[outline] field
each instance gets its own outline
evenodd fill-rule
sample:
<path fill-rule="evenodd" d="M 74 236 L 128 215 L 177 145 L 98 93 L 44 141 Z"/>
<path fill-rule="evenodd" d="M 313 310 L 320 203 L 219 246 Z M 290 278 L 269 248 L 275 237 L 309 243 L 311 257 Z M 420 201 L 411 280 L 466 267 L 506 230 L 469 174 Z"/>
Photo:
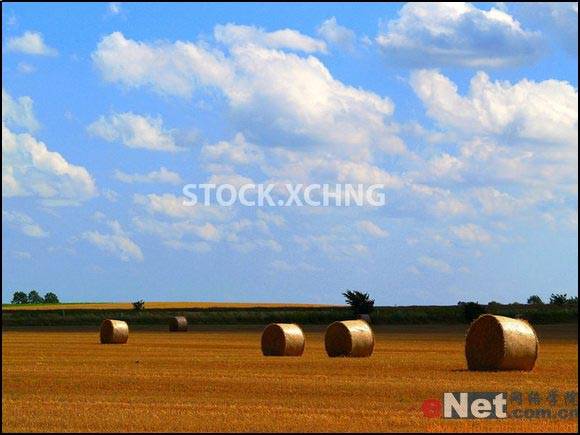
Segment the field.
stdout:
<path fill-rule="evenodd" d="M 127 345 L 100 345 L 95 330 L 15 330 L 3 332 L 2 401 L 2 431 L 450 431 L 577 431 L 577 419 L 565 420 L 534 419 L 530 420 L 477 421 L 432 419 L 424 417 L 419 407 L 425 399 L 441 397 L 446 391 L 538 391 L 544 396 L 551 390 L 578 392 L 577 324 L 538 326 L 542 349 L 534 372 L 477 373 L 465 371 L 463 352 L 464 326 L 376 326 L 376 352 L 368 359 L 329 359 L 324 353 L 322 327 L 306 328 L 306 351 L 302 358 L 265 358 L 260 353 L 260 328 L 247 326 L 227 327 L 197 326 L 187 333 L 170 333 L 159 330 L 132 331 Z"/>
<path fill-rule="evenodd" d="M 263 308 L 305 308 L 328 307 L 333 305 L 311 304 L 297 304 L 255 303 L 218 302 L 145 302 L 146 309 L 166 310 L 215 309 L 225 309 L 229 308 L 234 309 Z M 50 304 L 2 304 L 3 310 L 63 310 L 131 310 L 133 307 L 130 302 L 112 302 L 108 303 L 72 303 Z"/>

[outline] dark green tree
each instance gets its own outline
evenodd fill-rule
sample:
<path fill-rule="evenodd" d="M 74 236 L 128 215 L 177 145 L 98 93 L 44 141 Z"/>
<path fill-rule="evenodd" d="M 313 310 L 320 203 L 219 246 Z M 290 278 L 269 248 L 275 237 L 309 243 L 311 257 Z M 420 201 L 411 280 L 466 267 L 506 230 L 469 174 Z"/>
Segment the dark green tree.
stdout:
<path fill-rule="evenodd" d="M 568 301 L 568 299 L 567 294 L 552 294 L 550 297 L 550 304 L 554 305 L 558 305 L 560 306 L 565 305 Z"/>
<path fill-rule="evenodd" d="M 486 313 L 485 307 L 476 302 L 467 302 L 460 305 L 463 307 L 463 312 L 464 318 L 467 323 L 470 323 L 476 319 L 481 315 Z"/>
<path fill-rule="evenodd" d="M 144 300 L 139 300 L 137 301 L 132 303 L 134 311 L 142 311 L 144 308 L 145 304 Z"/>
<path fill-rule="evenodd" d="M 28 293 L 28 303 L 33 304 L 40 304 L 44 303 L 44 300 L 36 290 L 33 290 Z"/>
<path fill-rule="evenodd" d="M 537 295 L 533 295 L 529 297 L 527 301 L 528 304 L 538 305 L 542 305 L 543 303 L 542 299 Z"/>
<path fill-rule="evenodd" d="M 13 295 L 13 297 L 11 303 L 14 304 L 27 304 L 28 302 L 28 297 L 26 293 L 21 291 L 16 291 Z"/>
<path fill-rule="evenodd" d="M 60 303 L 60 302 L 56 294 L 52 292 L 49 292 L 45 294 L 44 299 L 44 303 L 49 304 L 56 304 Z"/>
<path fill-rule="evenodd" d="M 346 302 L 353 310 L 355 315 L 366 314 L 370 314 L 374 309 L 374 299 L 371 299 L 369 294 L 358 291 L 347 290 L 342 294 L 345 298 Z"/>

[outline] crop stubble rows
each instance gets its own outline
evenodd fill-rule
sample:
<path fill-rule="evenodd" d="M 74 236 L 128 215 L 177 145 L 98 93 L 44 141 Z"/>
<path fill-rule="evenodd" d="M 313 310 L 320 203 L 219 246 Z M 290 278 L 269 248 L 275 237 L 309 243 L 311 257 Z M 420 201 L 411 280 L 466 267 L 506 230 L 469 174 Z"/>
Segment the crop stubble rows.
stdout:
<path fill-rule="evenodd" d="M 539 332 L 542 343 L 539 361 L 534 372 L 475 373 L 465 371 L 463 348 L 464 329 L 460 327 L 377 327 L 377 343 L 373 357 L 360 359 L 329 358 L 324 354 L 322 330 L 306 331 L 306 351 L 301 358 L 266 358 L 260 354 L 260 330 L 211 330 L 172 334 L 164 331 L 132 331 L 127 345 L 99 345 L 96 332 L 4 331 L 3 336 L 2 426 L 4 431 L 433 431 L 440 430 L 463 431 L 577 431 L 577 421 L 523 420 L 495 421 L 452 421 L 425 418 L 419 408 L 424 399 L 440 397 L 446 391 L 537 391 L 545 394 L 550 390 L 577 391 L 577 337 L 571 332 L 576 325 L 544 326 Z"/>

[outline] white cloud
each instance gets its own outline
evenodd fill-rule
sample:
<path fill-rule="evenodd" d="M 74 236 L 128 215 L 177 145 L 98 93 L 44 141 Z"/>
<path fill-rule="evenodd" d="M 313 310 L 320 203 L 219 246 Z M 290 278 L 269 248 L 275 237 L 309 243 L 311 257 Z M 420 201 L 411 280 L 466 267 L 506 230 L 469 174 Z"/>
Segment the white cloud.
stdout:
<path fill-rule="evenodd" d="M 485 230 L 479 226 L 473 223 L 469 223 L 464 225 L 454 226 L 450 228 L 451 232 L 459 239 L 467 242 L 476 243 L 482 243 L 486 244 L 491 242 L 492 238 L 490 234 Z"/>
<path fill-rule="evenodd" d="M 436 178 L 443 178 L 456 181 L 462 181 L 462 177 L 461 173 L 464 168 L 464 163 L 458 158 L 445 153 L 444 153 L 435 157 L 428 162 L 428 173 Z"/>
<path fill-rule="evenodd" d="M 72 205 L 91 198 L 97 195 L 97 190 L 93 179 L 89 173 L 84 167 L 71 164 L 59 153 L 48 150 L 45 144 L 39 141 L 29 133 L 16 133 L 10 130 L 9 124 L 24 125 L 29 128 L 36 127 L 37 123 L 32 112 L 32 100 L 19 98 L 17 103 L 5 92 L 3 92 L 2 151 L 2 197 L 37 196 L 47 205 Z M 5 109 L 4 105 L 5 100 L 8 104 Z"/>
<path fill-rule="evenodd" d="M 110 234 L 104 234 L 97 231 L 89 231 L 82 234 L 82 238 L 100 249 L 108 252 L 126 262 L 133 260 L 138 261 L 143 261 L 144 257 L 141 248 L 125 233 L 120 224 L 116 221 L 110 221 L 108 224 L 112 231 Z"/>
<path fill-rule="evenodd" d="M 19 127 L 24 128 L 31 132 L 36 130 L 41 126 L 35 117 L 33 109 L 33 100 L 27 96 L 23 96 L 16 99 L 12 98 L 10 94 L 2 88 L 2 121 L 11 127 Z"/>
<path fill-rule="evenodd" d="M 263 152 L 258 146 L 248 143 L 242 133 L 237 133 L 232 141 L 221 141 L 215 144 L 205 145 L 202 149 L 202 156 L 209 160 L 215 160 L 221 162 L 227 162 L 236 165 L 248 165 L 260 163 L 263 159 Z"/>
<path fill-rule="evenodd" d="M 273 178 L 273 182 L 325 183 L 342 183 L 363 184 L 367 185 L 380 184 L 384 185 L 385 189 L 400 189 L 403 185 L 402 178 L 370 163 L 359 161 L 352 161 L 340 158 L 330 154 L 301 151 L 295 151 L 280 149 L 266 150 L 266 162 L 261 167 L 264 173 Z"/>
<path fill-rule="evenodd" d="M 430 269 L 443 273 L 451 273 L 452 269 L 450 265 L 445 262 L 445 261 L 431 257 L 423 256 L 418 259 L 418 261 L 420 264 Z M 415 268 L 410 270 L 412 273 L 416 273 L 417 269 Z"/>
<path fill-rule="evenodd" d="M 323 41 L 304 35 L 297 31 L 290 29 L 284 29 L 271 32 L 267 32 L 263 29 L 252 26 L 229 24 L 223 25 L 216 25 L 214 29 L 214 35 L 216 40 L 229 46 L 244 45 L 251 44 L 267 48 L 296 50 L 308 53 L 319 52 L 326 53 L 326 45 Z"/>
<path fill-rule="evenodd" d="M 26 31 L 22 36 L 9 38 L 7 44 L 8 50 L 32 55 L 51 56 L 55 56 L 58 54 L 57 50 L 46 45 L 40 32 Z"/>
<path fill-rule="evenodd" d="M 303 249 L 308 250 L 321 251 L 330 258 L 337 261 L 347 259 L 358 258 L 369 254 L 369 249 L 361 240 L 359 234 L 353 232 L 349 226 L 337 225 L 325 234 L 318 233 L 313 235 L 293 235 L 293 241 Z"/>
<path fill-rule="evenodd" d="M 179 174 L 169 170 L 162 166 L 159 170 L 150 172 L 146 174 L 131 174 L 125 173 L 117 169 L 114 174 L 115 178 L 120 181 L 126 183 L 164 183 L 176 185 L 182 184 L 183 182 Z"/>
<path fill-rule="evenodd" d="M 450 127 L 471 135 L 475 133 L 491 135 L 501 135 L 521 140 L 555 143 L 567 143 L 577 140 L 578 102 L 578 93 L 570 83 L 564 81 L 550 80 L 535 82 L 524 79 L 514 84 L 504 81 L 492 82 L 485 73 L 479 72 L 471 79 L 468 96 L 459 95 L 456 84 L 436 70 L 418 70 L 411 75 L 411 85 L 426 107 L 428 115 L 446 127 Z"/>
<path fill-rule="evenodd" d="M 88 126 L 88 132 L 109 142 L 120 141 L 129 148 L 140 148 L 158 151 L 162 151 L 175 152 L 181 149 L 176 145 L 171 131 L 164 130 L 161 117 L 154 118 L 147 116 L 142 116 L 129 112 L 113 114 L 107 117 L 103 116 Z"/>
<path fill-rule="evenodd" d="M 357 223 L 358 229 L 364 233 L 377 238 L 384 238 L 388 236 L 388 232 L 369 220 L 362 220 Z"/>
<path fill-rule="evenodd" d="M 476 198 L 480 204 L 484 213 L 490 215 L 494 215 L 509 216 L 521 211 L 528 205 L 523 201 L 513 197 L 507 193 L 498 190 L 492 187 L 476 188 L 472 192 L 472 196 Z"/>
<path fill-rule="evenodd" d="M 578 94 L 576 89 L 566 82 L 551 80 L 535 82 L 524 79 L 514 84 L 499 81 L 493 82 L 483 73 L 476 74 L 471 81 L 470 89 L 465 96 L 459 95 L 456 84 L 436 70 L 420 70 L 412 73 L 411 84 L 427 109 L 427 114 L 436 121 L 459 144 L 457 154 L 442 153 L 431 158 L 414 176 L 417 180 L 425 179 L 438 183 L 450 183 L 488 187 L 501 191 L 511 186 L 517 190 L 512 194 L 520 204 L 531 205 L 529 198 L 547 190 L 551 192 L 554 202 L 577 196 L 578 152 Z"/>
<path fill-rule="evenodd" d="M 247 177 L 236 174 L 232 172 L 225 172 L 211 175 L 207 182 L 208 184 L 212 184 L 217 186 L 226 184 L 234 186 L 238 188 L 244 185 L 255 184 L 253 180 Z M 254 192 L 250 192 L 247 196 L 251 196 Z M 228 198 L 227 193 L 225 193 L 223 197 Z"/>
<path fill-rule="evenodd" d="M 465 200 L 459 198 L 450 190 L 414 182 L 408 185 L 408 191 L 411 197 L 419 208 L 419 210 L 425 210 L 437 217 L 442 218 L 472 214 L 473 210 L 470 204 Z"/>
<path fill-rule="evenodd" d="M 208 206 L 198 203 L 192 206 L 187 206 L 182 203 L 187 199 L 185 196 L 181 197 L 166 193 L 161 195 L 155 194 L 149 194 L 145 195 L 139 194 L 134 194 L 133 199 L 134 203 L 142 206 L 150 213 L 177 219 L 199 220 L 210 219 L 222 220 L 226 216 L 228 212 L 226 207 Z"/>
<path fill-rule="evenodd" d="M 24 235 L 35 238 L 41 238 L 48 237 L 49 233 L 46 231 L 39 225 L 29 216 L 24 213 L 18 212 L 8 211 L 2 210 L 2 217 L 8 224 L 12 225 L 20 230 Z"/>
<path fill-rule="evenodd" d="M 387 119 L 395 109 L 389 99 L 364 90 L 346 85 L 335 79 L 321 62 L 313 56 L 303 57 L 296 54 L 252 45 L 232 46 L 227 55 L 199 44 L 179 41 L 172 44 L 165 42 L 150 44 L 129 40 L 118 32 L 104 37 L 91 57 L 107 81 L 116 82 L 132 87 L 148 86 L 160 93 L 187 96 L 198 86 L 216 87 L 223 92 L 236 122 L 240 123 L 250 134 L 250 139 L 292 148 L 313 146 L 329 149 L 334 153 L 352 156 L 353 159 L 368 159 L 371 149 L 380 149 L 389 153 L 404 153 L 405 146 L 396 136 Z"/>
<path fill-rule="evenodd" d="M 346 27 L 339 25 L 335 17 L 331 17 L 323 22 L 317 29 L 318 34 L 326 41 L 330 44 L 341 47 L 348 50 L 352 50 L 356 41 L 356 36 L 353 30 Z"/>
<path fill-rule="evenodd" d="M 512 66 L 532 62 L 539 56 L 541 47 L 540 34 L 523 29 L 518 21 L 504 11 L 494 8 L 487 10 L 481 10 L 469 3 L 457 2 L 453 3 L 436 2 L 434 3 L 406 3 L 400 11 L 398 19 L 389 21 L 376 39 L 390 62 L 397 65 L 404 64 L 418 66 L 459 66 L 476 68 Z"/>
<path fill-rule="evenodd" d="M 112 82 L 118 82 L 129 87 L 151 86 L 156 91 L 165 94 L 186 96 L 190 95 L 196 85 L 213 85 L 219 83 L 227 83 L 232 77 L 232 72 L 222 53 L 207 49 L 201 45 L 179 41 L 174 44 L 163 43 L 149 44 L 126 39 L 122 33 L 114 32 L 101 40 L 92 55 L 92 60 L 101 72 L 105 80 Z"/>
<path fill-rule="evenodd" d="M 184 220 L 171 222 L 167 222 L 155 219 L 140 217 L 134 217 L 133 222 L 136 229 L 141 232 L 153 235 L 170 242 L 171 247 L 176 248 L 176 241 L 180 241 L 184 236 L 193 236 L 208 242 L 218 242 L 222 237 L 218 228 L 213 224 L 208 222 L 202 223 L 196 223 L 191 220 Z"/>

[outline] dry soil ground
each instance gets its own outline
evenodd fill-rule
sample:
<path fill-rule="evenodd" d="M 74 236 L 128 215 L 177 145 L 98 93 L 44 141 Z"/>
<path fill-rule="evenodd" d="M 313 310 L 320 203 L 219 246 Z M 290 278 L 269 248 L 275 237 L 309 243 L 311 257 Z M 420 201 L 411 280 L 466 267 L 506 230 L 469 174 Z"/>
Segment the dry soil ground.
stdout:
<path fill-rule="evenodd" d="M 578 392 L 577 324 L 539 327 L 541 353 L 534 372 L 473 373 L 465 371 L 463 351 L 464 327 L 376 327 L 376 350 L 370 359 L 330 359 L 324 354 L 322 329 L 306 329 L 307 341 L 305 354 L 298 358 L 262 357 L 259 346 L 261 329 L 257 328 L 191 328 L 188 333 L 172 333 L 157 330 L 132 331 L 127 345 L 99 345 L 96 331 L 4 331 L 2 335 L 2 431 L 450 431 L 577 431 L 577 419 L 510 419 L 498 421 L 462 421 L 426 418 L 421 411 L 422 401 L 452 391 L 537 391 L 544 398 L 550 390 Z M 541 407 L 548 406 L 545 398 Z"/>

